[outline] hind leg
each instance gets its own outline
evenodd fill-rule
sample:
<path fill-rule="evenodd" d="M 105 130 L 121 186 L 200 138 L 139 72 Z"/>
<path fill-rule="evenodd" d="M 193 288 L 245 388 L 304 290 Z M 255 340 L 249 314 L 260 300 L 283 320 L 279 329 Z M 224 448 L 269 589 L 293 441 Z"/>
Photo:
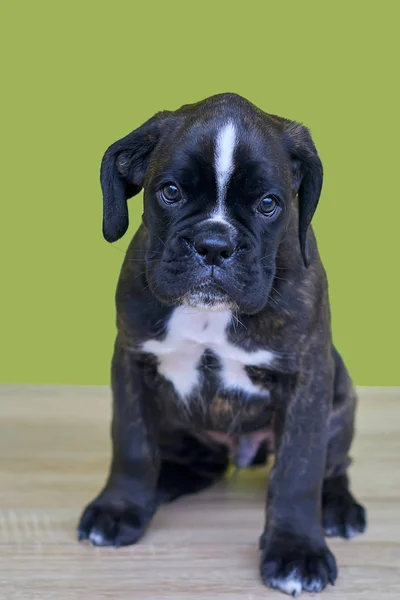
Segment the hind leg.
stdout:
<path fill-rule="evenodd" d="M 349 453 L 354 434 L 354 425 L 356 405 L 356 394 L 345 366 L 338 352 L 334 348 L 334 355 L 336 367 L 334 401 L 329 423 L 329 436 L 326 473 L 323 486 L 322 503 L 322 520 L 326 536 L 333 537 L 339 536 L 349 539 L 364 531 L 366 527 L 366 516 L 365 509 L 356 501 L 351 492 L 347 470 L 351 462 Z"/>
<path fill-rule="evenodd" d="M 159 502 L 164 503 L 170 502 L 184 495 L 196 493 L 210 486 L 223 477 L 229 465 L 229 450 L 221 445 L 209 446 L 189 434 L 180 434 L 174 433 L 164 437 L 160 445 L 162 459 L 160 472 L 157 487 L 157 497 Z"/>
<path fill-rule="evenodd" d="M 349 539 L 365 531 L 366 525 L 366 513 L 364 507 L 357 502 L 349 490 L 349 482 L 347 476 L 340 476 L 325 481 L 323 491 L 323 525 L 326 537 L 341 537 Z"/>

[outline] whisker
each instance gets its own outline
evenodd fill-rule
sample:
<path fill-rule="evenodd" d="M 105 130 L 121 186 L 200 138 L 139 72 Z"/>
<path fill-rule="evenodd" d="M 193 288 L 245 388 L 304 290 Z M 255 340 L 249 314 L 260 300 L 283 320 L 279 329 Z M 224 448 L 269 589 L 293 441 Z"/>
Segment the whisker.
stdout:
<path fill-rule="evenodd" d="M 271 295 L 270 297 L 269 295 L 268 300 L 272 300 L 276 305 L 279 308 L 281 308 L 279 303 L 278 303 L 276 299 L 274 299 Z"/>
<path fill-rule="evenodd" d="M 234 332 L 236 333 L 237 329 L 236 328 L 237 320 L 233 312 L 232 313 L 232 324 Z"/>
<path fill-rule="evenodd" d="M 114 244 L 110 244 L 110 247 L 112 247 L 125 254 L 126 254 L 127 250 L 125 250 L 119 247 Z"/>
<path fill-rule="evenodd" d="M 237 310 L 233 312 L 232 313 L 233 318 L 237 321 L 236 322 L 239 324 L 245 329 L 247 330 L 247 328 L 244 324 L 239 318 L 237 314 L 238 311 Z"/>
<path fill-rule="evenodd" d="M 135 280 L 141 276 L 142 276 L 146 273 L 145 269 L 144 271 L 140 272 L 138 275 L 133 278 L 133 280 Z"/>
<path fill-rule="evenodd" d="M 157 239 L 161 242 L 164 247 L 165 245 L 165 244 L 161 238 L 157 235 L 156 234 Z"/>
<path fill-rule="evenodd" d="M 272 255 L 273 257 L 274 252 L 272 252 L 260 258 L 260 262 L 261 261 L 265 259 L 270 258 Z"/>
<path fill-rule="evenodd" d="M 151 260 L 145 260 L 144 256 L 143 258 L 128 258 L 127 261 L 130 262 L 145 262 L 146 264 L 150 264 L 158 261 L 158 258 L 155 258 Z"/>
<path fill-rule="evenodd" d="M 272 286 L 271 285 L 271 290 L 272 290 L 276 293 L 281 297 L 282 297 L 282 295 L 277 289 Z"/>

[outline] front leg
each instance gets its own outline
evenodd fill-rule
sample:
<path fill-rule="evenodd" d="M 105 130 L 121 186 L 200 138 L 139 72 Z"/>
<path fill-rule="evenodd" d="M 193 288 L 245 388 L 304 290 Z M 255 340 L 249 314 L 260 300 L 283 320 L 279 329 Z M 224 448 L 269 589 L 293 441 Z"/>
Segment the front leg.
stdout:
<path fill-rule="evenodd" d="M 112 460 L 109 476 L 105 486 L 96 499 L 85 508 L 78 526 L 78 540 L 88 540 L 95 546 L 121 546 L 133 544 L 142 537 L 156 509 L 155 493 L 160 463 L 159 454 L 156 442 L 156 431 L 157 413 L 152 407 L 151 398 L 146 388 L 142 371 L 132 354 L 120 347 L 117 339 L 112 364 L 113 417 L 112 422 Z"/>
<path fill-rule="evenodd" d="M 261 538 L 260 543 L 262 549 L 261 576 L 266 585 L 295 596 L 299 595 L 302 591 L 313 592 L 321 592 L 329 583 L 334 584 L 337 574 L 335 559 L 326 544 L 321 523 L 321 497 L 327 450 L 327 422 L 333 387 L 330 372 L 324 374 L 322 384 L 320 373 L 317 384 L 310 379 L 300 382 L 292 394 L 288 406 L 277 418 L 277 433 L 278 447 L 275 464 L 271 474 L 268 492 L 268 506 L 265 530 Z"/>

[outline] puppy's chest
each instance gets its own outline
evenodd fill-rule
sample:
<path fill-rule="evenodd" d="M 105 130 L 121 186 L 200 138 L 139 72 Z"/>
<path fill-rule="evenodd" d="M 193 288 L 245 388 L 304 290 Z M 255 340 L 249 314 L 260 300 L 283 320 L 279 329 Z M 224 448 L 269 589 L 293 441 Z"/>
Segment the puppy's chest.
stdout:
<path fill-rule="evenodd" d="M 272 352 L 266 349 L 249 352 L 230 341 L 228 337 L 228 330 L 231 326 L 233 317 L 230 311 L 222 312 L 201 312 L 188 307 L 177 307 L 173 312 L 168 323 L 167 332 L 163 340 L 147 340 L 142 347 L 142 351 L 156 355 L 158 373 L 171 382 L 178 396 L 185 401 L 194 395 L 212 396 L 223 392 L 249 396 L 268 397 L 269 392 L 249 375 L 248 367 L 268 367 L 272 362 L 274 357 Z"/>

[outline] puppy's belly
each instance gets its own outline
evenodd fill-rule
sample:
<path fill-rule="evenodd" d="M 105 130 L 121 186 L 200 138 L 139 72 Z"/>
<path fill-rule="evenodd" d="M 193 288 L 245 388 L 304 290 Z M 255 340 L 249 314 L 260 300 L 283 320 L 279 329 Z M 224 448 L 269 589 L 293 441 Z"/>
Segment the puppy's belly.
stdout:
<path fill-rule="evenodd" d="M 274 448 L 275 438 L 272 428 L 267 428 L 251 433 L 233 436 L 220 432 L 210 431 L 206 431 L 198 436 L 204 443 L 213 442 L 227 446 L 232 455 L 235 466 L 240 469 L 250 466 L 259 449 L 260 445 L 264 442 L 268 442 L 268 449 L 273 452 Z"/>

